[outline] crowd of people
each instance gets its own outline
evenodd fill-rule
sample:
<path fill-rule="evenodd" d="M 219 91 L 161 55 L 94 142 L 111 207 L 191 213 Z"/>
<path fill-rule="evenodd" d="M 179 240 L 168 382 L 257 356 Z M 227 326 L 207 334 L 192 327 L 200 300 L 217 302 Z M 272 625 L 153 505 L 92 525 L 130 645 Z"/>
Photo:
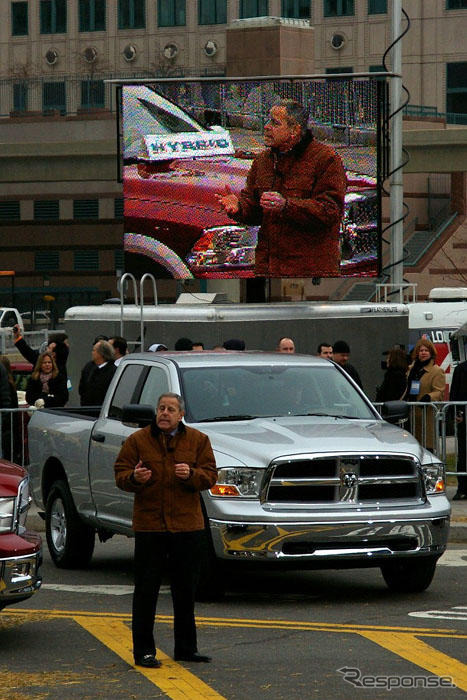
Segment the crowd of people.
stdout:
<path fill-rule="evenodd" d="M 376 388 L 374 397 L 369 394 L 377 403 L 396 400 L 402 400 L 422 404 L 423 408 L 412 410 L 410 429 L 417 438 L 432 451 L 435 447 L 434 420 L 428 404 L 446 399 L 446 375 L 436 363 L 436 349 L 429 339 L 421 337 L 409 355 L 404 345 L 395 345 L 385 353 L 384 372 L 381 384 Z M 67 361 L 69 353 L 69 341 L 65 332 L 51 333 L 46 345 L 37 350 L 29 346 L 17 326 L 13 331 L 16 350 L 34 367 L 26 384 L 25 399 L 28 405 L 38 408 L 63 407 L 68 403 L 70 385 L 67 373 Z M 81 369 L 78 389 L 81 406 L 101 406 L 109 385 L 118 365 L 129 351 L 126 339 L 119 336 L 98 335 L 92 343 L 90 360 Z M 350 361 L 350 346 L 344 339 L 332 343 L 325 340 L 319 343 L 316 349 L 317 356 L 340 365 L 359 387 L 364 388 L 358 371 Z M 8 458 L 17 458 L 21 453 L 21 417 L 12 413 L 9 420 L 4 420 L 2 428 L 2 454 Z M 0 357 L 0 408 L 18 408 L 17 392 L 8 356 Z M 180 337 L 174 344 L 174 351 L 245 351 L 246 343 L 243 339 L 231 338 L 209 349 L 203 341 Z M 454 373 L 450 396 L 450 401 L 467 401 L 467 363 L 461 363 Z M 459 409 L 455 415 L 459 440 L 458 469 L 465 471 L 465 412 Z M 278 339 L 274 350 L 280 353 L 296 353 L 296 344 L 293 338 L 283 336 Z M 456 499 L 467 499 L 467 478 L 460 476 Z M 153 352 L 169 351 L 166 343 L 152 343 L 146 350 Z"/>

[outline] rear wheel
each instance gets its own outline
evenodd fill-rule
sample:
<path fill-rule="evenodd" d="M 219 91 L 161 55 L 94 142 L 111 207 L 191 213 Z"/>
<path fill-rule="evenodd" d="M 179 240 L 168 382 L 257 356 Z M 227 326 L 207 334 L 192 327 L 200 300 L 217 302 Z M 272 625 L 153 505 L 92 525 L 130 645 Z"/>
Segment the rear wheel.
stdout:
<path fill-rule="evenodd" d="M 381 571 L 384 579 L 388 587 L 393 591 L 406 593 L 421 592 L 427 589 L 430 585 L 433 579 L 436 567 L 438 557 L 427 557 L 414 560 L 408 560 L 402 559 L 389 562 L 381 566 Z"/>
<path fill-rule="evenodd" d="M 54 483 L 49 494 L 46 505 L 46 537 L 49 550 L 52 558 L 58 568 L 73 568 L 86 566 L 91 560 L 94 548 L 95 538 L 95 531 L 81 520 L 77 512 L 67 482 L 60 480 Z"/>

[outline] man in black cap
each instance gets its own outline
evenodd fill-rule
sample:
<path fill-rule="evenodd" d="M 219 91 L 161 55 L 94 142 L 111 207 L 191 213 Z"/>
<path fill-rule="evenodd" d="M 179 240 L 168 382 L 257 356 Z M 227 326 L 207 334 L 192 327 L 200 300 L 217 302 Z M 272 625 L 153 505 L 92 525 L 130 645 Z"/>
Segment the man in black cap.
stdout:
<path fill-rule="evenodd" d="M 334 343 L 332 351 L 333 360 L 343 368 L 347 373 L 358 385 L 363 390 L 363 386 L 361 380 L 357 371 L 354 366 L 349 363 L 348 361 L 350 354 L 350 348 L 347 342 L 343 340 L 339 340 Z"/>
<path fill-rule="evenodd" d="M 245 349 L 245 343 L 243 340 L 237 339 L 229 339 L 231 340 L 226 340 L 223 344 L 224 349 L 227 350 L 244 351 Z"/>

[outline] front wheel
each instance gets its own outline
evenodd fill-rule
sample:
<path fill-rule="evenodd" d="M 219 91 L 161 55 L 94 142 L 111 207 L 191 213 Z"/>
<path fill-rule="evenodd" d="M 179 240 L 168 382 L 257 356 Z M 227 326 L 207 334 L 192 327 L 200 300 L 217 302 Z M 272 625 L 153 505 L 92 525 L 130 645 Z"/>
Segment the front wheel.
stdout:
<path fill-rule="evenodd" d="M 61 480 L 53 484 L 46 502 L 46 538 L 51 557 L 57 567 L 62 568 L 74 568 L 86 566 L 91 560 L 94 548 L 95 538 L 95 531 L 81 520 L 77 512 L 68 486 L 65 481 Z"/>
<path fill-rule="evenodd" d="M 426 557 L 413 560 L 402 559 L 389 562 L 381 566 L 381 571 L 384 579 L 389 589 L 396 592 L 411 593 L 424 591 L 429 587 L 433 579 L 436 567 L 438 557 Z"/>

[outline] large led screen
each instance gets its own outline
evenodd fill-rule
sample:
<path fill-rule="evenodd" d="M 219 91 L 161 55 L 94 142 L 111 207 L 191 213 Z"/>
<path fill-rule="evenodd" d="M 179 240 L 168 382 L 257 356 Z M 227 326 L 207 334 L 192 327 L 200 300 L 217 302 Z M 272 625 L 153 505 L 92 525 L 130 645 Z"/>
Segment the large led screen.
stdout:
<path fill-rule="evenodd" d="M 350 277 L 377 277 L 381 268 L 381 223 L 380 202 L 381 162 L 381 127 L 385 93 L 383 80 L 346 77 L 337 79 L 239 80 L 165 80 L 121 85 L 120 151 L 123 161 L 125 270 L 139 276 L 148 271 L 157 278 Z M 295 140 L 290 149 L 276 146 L 275 136 L 271 137 L 271 124 L 280 129 L 271 116 L 283 115 L 284 100 L 297 102 L 307 110 L 299 144 Z M 293 123 L 287 101 L 287 128 Z M 340 200 L 336 206 L 335 187 L 340 187 Z M 225 204 L 234 201 L 234 211 Z"/>

